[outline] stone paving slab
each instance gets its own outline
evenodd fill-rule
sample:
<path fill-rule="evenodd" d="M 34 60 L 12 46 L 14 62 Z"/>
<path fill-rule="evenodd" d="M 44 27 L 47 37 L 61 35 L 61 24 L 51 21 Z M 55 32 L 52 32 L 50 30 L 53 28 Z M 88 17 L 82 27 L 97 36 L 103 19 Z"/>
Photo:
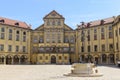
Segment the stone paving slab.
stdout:
<path fill-rule="evenodd" d="M 118 68 L 114 66 L 98 66 L 99 71 L 104 74 L 103 75 L 102 77 L 68 77 L 63 75 L 69 73 L 70 73 L 71 67 L 71 65 L 0 65 L 0 80 L 120 80 L 120 68 Z"/>

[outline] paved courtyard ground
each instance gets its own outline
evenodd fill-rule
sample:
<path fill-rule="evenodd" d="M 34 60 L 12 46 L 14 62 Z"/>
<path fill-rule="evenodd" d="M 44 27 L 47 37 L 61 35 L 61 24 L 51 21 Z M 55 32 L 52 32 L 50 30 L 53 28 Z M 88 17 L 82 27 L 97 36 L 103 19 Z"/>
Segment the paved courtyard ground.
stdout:
<path fill-rule="evenodd" d="M 67 77 L 62 75 L 65 74 L 70 73 L 71 67 L 71 65 L 0 65 L 0 80 L 120 80 L 120 68 L 118 68 L 114 66 L 98 66 L 99 71 L 104 74 L 102 77 Z"/>

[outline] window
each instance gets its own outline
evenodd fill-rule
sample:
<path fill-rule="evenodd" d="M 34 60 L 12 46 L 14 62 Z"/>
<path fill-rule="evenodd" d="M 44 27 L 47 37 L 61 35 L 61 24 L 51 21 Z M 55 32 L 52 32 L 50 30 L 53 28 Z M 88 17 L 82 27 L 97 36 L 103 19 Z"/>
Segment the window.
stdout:
<path fill-rule="evenodd" d="M 104 33 L 101 33 L 101 39 L 104 39 L 105 38 Z"/>
<path fill-rule="evenodd" d="M 65 43 L 68 43 L 69 41 L 67 35 L 65 38 Z"/>
<path fill-rule="evenodd" d="M 71 52 L 74 52 L 74 48 L 72 48 L 74 47 L 70 48 Z"/>
<path fill-rule="evenodd" d="M 112 30 L 112 26 L 109 26 L 109 31 Z"/>
<path fill-rule="evenodd" d="M 5 32 L 5 28 L 2 27 L 1 30 L 1 32 Z"/>
<path fill-rule="evenodd" d="M 88 35 L 88 41 L 90 41 L 90 35 Z"/>
<path fill-rule="evenodd" d="M 94 29 L 94 40 L 97 40 L 97 29 Z"/>
<path fill-rule="evenodd" d="M 97 51 L 97 45 L 94 45 L 94 51 Z"/>
<path fill-rule="evenodd" d="M 23 32 L 23 35 L 26 35 L 26 32 Z"/>
<path fill-rule="evenodd" d="M 48 60 L 48 56 L 44 57 L 47 59 L 45 60 Z"/>
<path fill-rule="evenodd" d="M 59 57 L 60 61 L 62 58 L 60 55 Z"/>
<path fill-rule="evenodd" d="M 12 33 L 12 29 L 9 29 L 9 33 Z"/>
<path fill-rule="evenodd" d="M 8 45 L 8 51 L 12 51 L 12 45 Z"/>
<path fill-rule="evenodd" d="M 40 60 L 42 60 L 42 56 L 40 56 Z"/>
<path fill-rule="evenodd" d="M 62 25 L 61 24 L 60 20 L 58 20 L 58 26 Z"/>
<path fill-rule="evenodd" d="M 101 39 L 104 39 L 105 38 L 104 33 L 104 28 L 101 28 Z"/>
<path fill-rule="evenodd" d="M 39 41 L 39 43 L 43 43 L 43 38 L 41 37 Z"/>
<path fill-rule="evenodd" d="M 16 41 L 19 41 L 19 35 L 16 35 Z"/>
<path fill-rule="evenodd" d="M 54 26 L 55 25 L 55 21 L 53 19 L 52 25 Z"/>
<path fill-rule="evenodd" d="M 109 34 L 109 38 L 112 38 L 113 36 L 112 31 L 110 31 Z"/>
<path fill-rule="evenodd" d="M 88 52 L 90 52 L 90 46 L 88 46 Z"/>
<path fill-rule="evenodd" d="M 104 28 L 101 28 L 101 34 L 103 32 L 104 34 Z"/>
<path fill-rule="evenodd" d="M 97 33 L 97 29 L 94 29 L 94 33 Z"/>
<path fill-rule="evenodd" d="M 9 34 L 8 39 L 8 40 L 12 40 L 12 34 Z"/>
<path fill-rule="evenodd" d="M 16 34 L 19 34 L 19 31 L 16 31 Z"/>
<path fill-rule="evenodd" d="M 68 52 L 69 50 L 69 48 L 65 47 L 63 49 L 64 52 Z"/>
<path fill-rule="evenodd" d="M 33 42 L 36 43 L 38 42 L 38 37 L 36 36 L 33 37 Z"/>
<path fill-rule="evenodd" d="M 105 44 L 101 44 L 103 45 L 101 47 L 103 48 L 101 48 L 103 52 L 104 50 L 105 52 Z"/>
<path fill-rule="evenodd" d="M 16 46 L 16 52 L 19 52 L 19 46 Z"/>
<path fill-rule="evenodd" d="M 26 42 L 26 36 L 23 36 L 23 42 Z"/>
<path fill-rule="evenodd" d="M 67 56 L 65 56 L 64 59 L 67 60 Z"/>
<path fill-rule="evenodd" d="M 97 40 L 97 34 L 94 34 L 94 40 Z"/>
<path fill-rule="evenodd" d="M 84 47 L 82 45 L 81 50 L 81 52 L 84 52 Z"/>
<path fill-rule="evenodd" d="M 113 44 L 109 44 L 109 49 L 110 51 L 113 50 Z"/>
<path fill-rule="evenodd" d="M 50 48 L 48 47 L 46 47 L 46 51 L 50 51 Z"/>
<path fill-rule="evenodd" d="M 41 47 L 39 48 L 39 52 L 45 52 L 45 48 Z"/>
<path fill-rule="evenodd" d="M 0 44 L 0 51 L 4 51 L 4 45 L 2 44 Z"/>
<path fill-rule="evenodd" d="M 27 47 L 23 46 L 23 52 L 26 52 L 26 48 Z"/>
<path fill-rule="evenodd" d="M 50 25 L 50 21 L 48 20 L 47 22 L 47 26 L 49 26 Z"/>
<path fill-rule="evenodd" d="M 5 34 L 4 36 L 5 33 L 1 33 L 1 39 L 4 39 L 5 38 Z"/>

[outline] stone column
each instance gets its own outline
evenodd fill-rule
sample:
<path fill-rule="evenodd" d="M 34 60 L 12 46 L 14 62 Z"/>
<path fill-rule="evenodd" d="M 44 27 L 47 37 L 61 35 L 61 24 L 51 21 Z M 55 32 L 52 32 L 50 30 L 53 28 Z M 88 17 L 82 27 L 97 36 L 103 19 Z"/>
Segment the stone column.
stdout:
<path fill-rule="evenodd" d="M 14 58 L 12 56 L 12 64 L 14 64 Z"/>
<path fill-rule="evenodd" d="M 21 64 L 21 59 L 19 57 L 19 64 Z"/>
<path fill-rule="evenodd" d="M 6 65 L 6 56 L 4 59 L 4 65 Z"/>
<path fill-rule="evenodd" d="M 101 56 L 101 65 L 102 63 L 102 54 Z"/>

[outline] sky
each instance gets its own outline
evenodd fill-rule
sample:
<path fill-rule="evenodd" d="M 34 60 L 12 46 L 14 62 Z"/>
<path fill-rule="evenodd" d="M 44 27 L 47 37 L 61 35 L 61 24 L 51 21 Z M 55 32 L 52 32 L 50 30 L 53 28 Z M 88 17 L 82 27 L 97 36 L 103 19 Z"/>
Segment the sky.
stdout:
<path fill-rule="evenodd" d="M 27 23 L 32 25 L 32 29 L 34 29 L 38 27 L 39 26 L 44 23 L 43 21 L 43 17 L 49 13 L 54 10 L 65 17 L 65 23 L 74 29 L 77 27 L 76 25 L 83 21 L 86 22 L 95 21 L 93 20 L 98 20 L 114 16 L 116 16 L 120 15 L 120 0 L 0 0 L 0 16 L 2 17 L 11 18 L 9 19 L 19 20 Z"/>

